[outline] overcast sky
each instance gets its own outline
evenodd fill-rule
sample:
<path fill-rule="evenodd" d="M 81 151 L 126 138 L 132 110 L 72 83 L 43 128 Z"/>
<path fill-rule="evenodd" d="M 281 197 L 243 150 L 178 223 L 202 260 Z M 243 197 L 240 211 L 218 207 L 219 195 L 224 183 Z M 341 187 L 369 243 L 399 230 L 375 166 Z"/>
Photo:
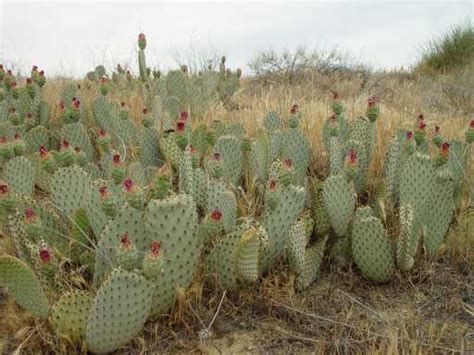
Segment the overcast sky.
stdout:
<path fill-rule="evenodd" d="M 210 53 L 214 51 L 227 55 L 229 66 L 246 68 L 246 64 L 260 50 L 270 49 L 295 48 L 301 44 L 309 48 L 328 48 L 336 46 L 342 50 L 348 50 L 360 59 L 376 68 L 393 68 L 413 64 L 419 56 L 419 47 L 431 38 L 457 24 L 474 20 L 474 1 L 455 1 L 391 2 L 382 1 L 318 2 L 171 2 L 164 3 L 138 2 L 24 2 L 0 0 L 0 61 L 8 65 L 15 64 L 16 68 L 26 70 L 33 64 L 40 65 L 50 76 L 56 74 L 81 76 L 98 64 L 105 64 L 107 68 L 113 68 L 117 62 L 130 63 L 132 70 L 136 71 L 136 37 L 139 32 L 145 32 L 148 42 L 146 51 L 148 64 L 165 69 L 175 66 L 174 53 L 178 52 L 184 55 L 192 46 L 197 52 Z"/>

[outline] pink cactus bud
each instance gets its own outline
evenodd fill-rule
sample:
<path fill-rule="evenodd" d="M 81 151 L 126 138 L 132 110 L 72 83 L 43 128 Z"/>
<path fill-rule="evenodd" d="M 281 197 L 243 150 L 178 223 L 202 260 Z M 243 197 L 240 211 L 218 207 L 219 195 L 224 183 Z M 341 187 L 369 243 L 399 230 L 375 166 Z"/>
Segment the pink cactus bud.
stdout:
<path fill-rule="evenodd" d="M 33 64 L 32 71 L 35 72 L 38 70 L 38 66 L 34 65 Z"/>
<path fill-rule="evenodd" d="M 138 36 L 138 40 L 145 40 L 146 38 L 144 33 L 140 33 Z"/>
<path fill-rule="evenodd" d="M 47 149 L 44 144 L 40 145 L 39 149 L 39 153 L 41 157 L 46 158 L 49 154 Z"/>
<path fill-rule="evenodd" d="M 5 195 L 9 193 L 9 188 L 8 184 L 0 180 L 0 195 Z"/>
<path fill-rule="evenodd" d="M 101 198 L 105 198 L 107 196 L 108 192 L 107 186 L 103 185 L 104 186 L 99 187 L 99 193 Z"/>
<path fill-rule="evenodd" d="M 132 190 L 134 186 L 134 184 L 132 180 L 130 180 L 132 179 L 128 177 L 124 180 L 123 185 L 123 186 L 127 192 L 133 191 Z"/>
<path fill-rule="evenodd" d="M 41 70 L 39 73 L 40 76 L 44 76 L 45 74 L 44 70 Z"/>
<path fill-rule="evenodd" d="M 188 112 L 184 111 L 183 110 L 180 114 L 180 120 L 185 121 L 188 119 Z"/>
<path fill-rule="evenodd" d="M 178 121 L 177 124 L 177 132 L 181 132 L 180 133 L 184 132 L 185 128 L 185 122 L 181 121 Z"/>
<path fill-rule="evenodd" d="M 99 133 L 98 133 L 100 137 L 104 137 L 106 136 L 106 132 L 102 127 L 99 131 Z"/>
<path fill-rule="evenodd" d="M 157 256 L 159 255 L 161 247 L 161 243 L 158 241 L 152 241 L 150 247 L 151 252 L 152 256 L 158 257 Z"/>
<path fill-rule="evenodd" d="M 271 179 L 269 183 L 269 188 L 271 191 L 275 191 L 277 183 L 276 182 L 274 179 Z"/>
<path fill-rule="evenodd" d="M 113 164 L 117 165 L 121 163 L 121 159 L 120 154 L 117 153 L 113 155 Z"/>
<path fill-rule="evenodd" d="M 422 120 L 420 120 L 418 124 L 418 128 L 422 130 L 424 130 L 426 127 L 426 123 Z"/>
<path fill-rule="evenodd" d="M 407 131 L 406 133 L 406 137 L 409 141 L 410 140 L 413 138 L 413 132 L 411 131 Z"/>
<path fill-rule="evenodd" d="M 126 248 L 130 248 L 132 245 L 132 243 L 129 237 L 128 232 L 127 232 L 121 236 L 120 239 L 121 246 L 125 247 Z"/>
<path fill-rule="evenodd" d="M 31 220 L 36 219 L 37 216 L 33 208 L 29 207 L 25 209 L 24 214 L 24 215 L 27 220 Z"/>
<path fill-rule="evenodd" d="M 284 159 L 283 164 L 284 167 L 288 169 L 291 169 L 293 165 L 293 161 L 291 159 L 287 158 L 288 159 Z"/>
<path fill-rule="evenodd" d="M 73 106 L 75 109 L 79 109 L 81 104 L 80 100 L 77 99 L 73 101 Z"/>
<path fill-rule="evenodd" d="M 222 213 L 219 209 L 215 209 L 211 212 L 210 217 L 211 219 L 215 221 L 220 221 L 221 217 L 222 217 Z"/>
<path fill-rule="evenodd" d="M 214 160 L 218 161 L 222 158 L 221 157 L 220 153 L 216 152 L 213 156 Z"/>
<path fill-rule="evenodd" d="M 21 139 L 21 137 L 19 133 L 17 132 L 16 134 L 15 132 L 14 139 L 17 140 Z"/>
<path fill-rule="evenodd" d="M 68 140 L 64 138 L 61 143 L 61 148 L 65 148 L 65 149 L 69 148 L 70 144 Z"/>
<path fill-rule="evenodd" d="M 442 156 L 447 157 L 449 154 L 450 144 L 447 142 L 445 142 L 441 145 L 439 153 Z"/>
<path fill-rule="evenodd" d="M 33 80 L 31 78 L 27 78 L 26 80 L 26 84 L 28 85 L 32 85 L 33 84 Z"/>
<path fill-rule="evenodd" d="M 353 165 L 357 164 L 357 152 L 355 150 L 351 149 L 350 148 L 347 154 L 347 157 L 346 162 L 351 165 Z"/>
<path fill-rule="evenodd" d="M 293 104 L 291 108 L 290 109 L 290 113 L 293 114 L 297 113 L 299 110 L 299 108 L 297 104 Z"/>
<path fill-rule="evenodd" d="M 52 258 L 52 254 L 49 249 L 45 246 L 39 250 L 39 257 L 42 263 L 48 263 L 50 262 Z"/>

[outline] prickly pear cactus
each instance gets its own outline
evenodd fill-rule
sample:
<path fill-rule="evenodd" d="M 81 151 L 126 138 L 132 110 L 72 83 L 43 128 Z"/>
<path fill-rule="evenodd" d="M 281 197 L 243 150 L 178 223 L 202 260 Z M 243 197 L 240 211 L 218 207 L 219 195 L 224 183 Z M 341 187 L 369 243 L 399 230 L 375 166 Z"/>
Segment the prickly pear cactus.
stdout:
<path fill-rule="evenodd" d="M 22 261 L 12 256 L 6 255 L 0 257 L 0 286 L 5 287 L 18 304 L 39 317 L 47 317 L 49 310 L 49 303 L 46 295 L 37 277 L 31 268 Z"/>
<path fill-rule="evenodd" d="M 402 172 L 400 184 L 400 207 L 412 206 L 413 212 L 413 218 L 412 225 L 410 229 L 411 233 L 402 237 L 409 237 L 408 241 L 399 240 L 405 247 L 398 250 L 399 254 L 405 252 L 409 255 L 397 255 L 402 260 L 414 260 L 422 230 L 424 224 L 429 222 L 427 219 L 431 205 L 431 199 L 433 192 L 435 176 L 435 172 L 433 164 L 429 156 L 422 153 L 414 153 L 407 161 Z M 401 268 L 409 267 L 410 263 L 402 262 Z M 399 217 L 402 218 L 401 212 Z"/>
<path fill-rule="evenodd" d="M 86 337 L 87 346 L 90 351 L 97 353 L 105 353 L 113 351 L 124 345 L 140 332 L 150 313 L 154 288 L 153 284 L 143 276 L 136 273 L 127 271 L 120 269 L 114 269 L 107 280 L 102 284 L 95 297 L 87 320 Z"/>
<path fill-rule="evenodd" d="M 447 169 L 440 169 L 436 174 L 430 206 L 426 218 L 423 242 L 427 250 L 430 255 L 436 255 L 439 249 L 444 237 L 447 233 L 450 224 L 452 220 L 455 205 L 454 196 L 455 183 L 452 177 L 452 173 Z"/>
<path fill-rule="evenodd" d="M 72 166 L 58 169 L 54 174 L 51 181 L 51 198 L 53 203 L 63 211 L 68 214 L 70 214 L 75 210 L 86 207 L 90 201 L 91 187 L 91 180 L 87 173 L 79 167 L 75 165 Z"/>
<path fill-rule="evenodd" d="M 394 251 L 390 243 L 385 230 L 380 220 L 375 217 L 364 215 L 357 210 L 355 219 L 352 228 L 352 252 L 354 261 L 365 277 L 373 281 L 381 283 L 388 282 L 392 278 L 395 268 Z M 369 206 L 360 209 L 369 210 L 367 214 L 371 214 Z"/>
<path fill-rule="evenodd" d="M 314 229 L 317 235 L 323 236 L 327 234 L 331 227 L 328 214 L 325 206 L 322 193 L 323 187 L 323 182 L 316 180 L 310 182 L 311 206 L 311 216 L 314 222 Z"/>
<path fill-rule="evenodd" d="M 329 166 L 330 175 L 338 175 L 342 171 L 343 167 L 343 158 L 344 154 L 342 145 L 339 138 L 334 136 L 329 138 L 328 143 Z"/>
<path fill-rule="evenodd" d="M 284 133 L 283 137 L 282 150 L 281 154 L 284 159 L 289 159 L 293 162 L 297 179 L 300 185 L 303 185 L 309 164 L 310 156 L 310 150 L 308 141 L 304 134 L 297 128 L 293 128 Z"/>
<path fill-rule="evenodd" d="M 265 211 L 262 218 L 262 227 L 266 230 L 268 237 L 268 246 L 263 250 L 263 254 L 261 260 L 261 271 L 264 272 L 269 268 L 284 251 L 287 244 L 288 234 L 292 224 L 294 223 L 304 206 L 306 195 L 305 189 L 291 185 L 280 191 L 275 191 L 276 203 L 273 204 L 266 200 L 266 204 Z"/>
<path fill-rule="evenodd" d="M 104 227 L 100 236 L 97 247 L 94 280 L 96 284 L 100 281 L 104 273 L 109 269 L 117 266 L 116 254 L 120 243 L 121 237 L 127 233 L 131 241 L 136 245 L 137 249 L 143 251 L 148 249 L 151 238 L 147 235 L 143 221 L 143 212 L 130 206 L 129 204 L 124 204 L 119 211 L 115 218 L 110 220 Z"/>
<path fill-rule="evenodd" d="M 304 260 L 301 271 L 297 276 L 296 281 L 296 290 L 301 291 L 307 289 L 310 285 L 317 278 L 324 255 L 325 246 L 328 239 L 326 235 L 325 237 L 321 238 L 311 245 L 306 247 L 306 250 L 304 256 Z"/>
<path fill-rule="evenodd" d="M 70 291 L 63 294 L 51 310 L 51 319 L 55 331 L 59 336 L 64 337 L 74 342 L 85 339 L 86 334 L 87 320 L 92 305 L 93 299 L 91 294 L 85 291 Z"/>
<path fill-rule="evenodd" d="M 342 237 L 347 235 L 348 228 L 353 216 L 357 197 L 352 183 L 347 181 L 345 177 L 340 175 L 336 176 L 332 176 L 328 177 L 323 186 L 323 191 L 322 191 L 324 203 L 332 226 L 334 230 L 339 237 Z"/>
<path fill-rule="evenodd" d="M 414 225 L 414 213 L 413 206 L 409 204 L 400 206 L 399 216 L 400 224 L 400 230 L 399 239 L 397 245 L 396 254 L 397 264 L 400 269 L 405 270 L 410 270 L 414 266 L 417 243 L 413 235 Z"/>
<path fill-rule="evenodd" d="M 223 176 L 225 180 L 229 179 L 232 183 L 232 184 L 237 185 L 239 179 L 241 174 L 243 162 L 243 158 L 239 140 L 236 137 L 228 135 L 222 135 L 218 140 L 214 148 L 214 153 L 219 153 L 223 164 Z"/>
<path fill-rule="evenodd" d="M 29 160 L 24 157 L 19 156 L 11 159 L 5 164 L 4 171 L 4 179 L 9 185 L 13 191 L 19 194 L 27 195 L 31 195 L 33 193 L 35 181 L 35 167 Z"/>
<path fill-rule="evenodd" d="M 228 234 L 236 225 L 236 220 L 237 212 L 236 201 L 235 196 L 232 191 L 227 190 L 224 184 L 220 181 L 217 182 L 212 182 L 208 185 L 208 189 L 207 196 L 208 194 L 207 205 L 207 211 L 210 212 L 216 209 L 220 210 L 222 213 L 222 218 L 224 229 Z"/>
<path fill-rule="evenodd" d="M 88 160 L 92 160 L 93 156 L 93 148 L 87 130 L 83 124 L 78 122 L 79 123 L 68 124 L 64 125 L 61 130 L 60 137 L 67 139 L 73 148 L 79 147 L 86 155 Z"/>
<path fill-rule="evenodd" d="M 27 149 L 29 153 L 37 153 L 41 145 L 43 145 L 47 148 L 49 148 L 49 144 L 50 136 L 48 129 L 43 126 L 39 125 L 31 129 L 25 136 L 25 140 L 27 144 Z"/>
<path fill-rule="evenodd" d="M 272 164 L 272 154 L 271 143 L 267 135 L 261 132 L 256 135 L 256 137 L 251 148 L 251 159 L 252 165 L 254 172 L 255 178 L 258 183 L 263 184 L 268 180 L 268 176 L 271 164 Z"/>
<path fill-rule="evenodd" d="M 164 268 L 166 272 L 157 279 L 157 287 L 153 299 L 152 314 L 154 315 L 164 311 L 174 303 L 178 294 L 187 288 L 192 281 L 198 265 L 201 243 L 197 231 L 197 220 L 196 205 L 190 196 L 183 194 L 159 201 L 155 200 L 150 201 L 145 212 L 144 218 L 149 238 L 160 242 L 165 261 Z"/>

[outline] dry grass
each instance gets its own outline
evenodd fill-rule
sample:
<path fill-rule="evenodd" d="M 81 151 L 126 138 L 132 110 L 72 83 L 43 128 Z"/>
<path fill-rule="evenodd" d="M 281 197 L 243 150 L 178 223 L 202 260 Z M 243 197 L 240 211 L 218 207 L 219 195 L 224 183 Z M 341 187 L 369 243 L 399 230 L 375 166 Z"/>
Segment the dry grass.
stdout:
<path fill-rule="evenodd" d="M 429 261 L 422 257 L 414 270 L 408 274 L 397 274 L 390 284 L 381 286 L 370 283 L 352 269 L 333 269 L 327 262 L 323 268 L 321 278 L 304 293 L 296 294 L 293 287 L 294 278 L 280 265 L 253 288 L 226 294 L 219 309 L 222 293 L 213 282 L 197 279 L 186 298 L 181 300 L 168 314 L 148 323 L 140 336 L 119 352 L 132 354 L 177 352 L 182 353 L 374 353 L 387 354 L 410 353 L 458 353 L 474 351 L 474 329 L 472 285 L 473 281 L 472 266 L 474 262 L 472 228 L 466 231 L 453 226 L 446 244 L 445 253 L 438 261 Z M 309 86 L 278 87 L 260 88 L 252 82 L 245 83 L 236 100 L 238 110 L 226 111 L 220 107 L 214 108 L 199 120 L 209 122 L 215 119 L 240 122 L 253 134 L 269 110 L 285 113 L 292 104 L 297 103 L 303 112 L 303 127 L 310 141 L 313 153 L 311 169 L 313 174 L 324 175 L 327 164 L 322 145 L 321 132 L 323 120 L 329 115 L 329 89 L 338 90 L 346 100 L 349 118 L 363 113 L 366 97 L 376 92 L 382 98 L 382 114 L 378 122 L 378 143 L 370 173 L 372 182 L 380 181 L 386 144 L 397 126 L 412 127 L 416 113 L 423 112 L 431 126 L 440 125 L 444 136 L 461 137 L 469 117 L 449 117 L 426 106 L 421 86 L 416 80 L 401 78 L 395 75 L 378 82 L 370 83 L 361 91 L 361 82 L 354 79 L 339 82 L 333 78 L 321 78 Z M 49 326 L 30 317 L 16 307 L 11 300 L 0 295 L 0 348 L 5 353 L 74 353 L 82 350 L 54 336 Z M 131 108 L 131 116 L 138 119 L 143 106 L 142 96 L 137 93 L 123 98 Z M 52 105 L 59 95 L 59 83 L 47 83 L 48 99 Z M 251 192 L 238 198 L 245 211 L 253 208 L 255 197 Z M 200 331 L 206 329 L 215 315 L 218 308 L 218 312 L 207 338 L 199 337 Z M 82 82 L 86 104 L 90 104 L 93 93 Z M 8 239 L 0 236 L 0 251 L 9 251 Z M 466 184 L 472 186 L 473 162 Z"/>

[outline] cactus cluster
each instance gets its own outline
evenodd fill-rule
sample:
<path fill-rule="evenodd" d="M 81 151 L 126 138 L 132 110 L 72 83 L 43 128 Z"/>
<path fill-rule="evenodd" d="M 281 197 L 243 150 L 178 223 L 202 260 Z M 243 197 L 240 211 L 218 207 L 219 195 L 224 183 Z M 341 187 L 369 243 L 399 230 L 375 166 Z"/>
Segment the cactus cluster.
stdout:
<path fill-rule="evenodd" d="M 228 70 L 223 57 L 219 69 L 191 75 L 186 67 L 163 74 L 149 69 L 145 60 L 146 35 L 138 35 L 139 80 L 119 66 L 111 81 L 102 65 L 88 74 L 87 87 L 98 93 L 90 100 L 85 100 L 85 90 L 72 83 L 63 85 L 57 107 L 49 107 L 42 97 L 45 75 L 35 66 L 23 86 L 12 73 L 0 66 L 0 219 L 3 233 L 12 237 L 16 255 L 0 256 L 0 283 L 22 308 L 49 322 L 57 335 L 86 345 L 91 352 L 111 352 L 121 347 L 141 331 L 146 321 L 167 312 L 177 302 L 182 302 L 197 274 L 224 288 L 237 290 L 256 283 L 280 263 L 287 265 L 299 292 L 307 288 L 318 277 L 322 263 L 355 264 L 365 278 L 378 283 L 389 282 L 397 268 L 407 271 L 413 268 L 423 245 L 428 256 L 436 255 L 459 206 L 474 127 L 472 121 L 465 133 L 465 141 L 445 138 L 437 127 L 432 138 L 427 137 L 427 120 L 420 114 L 413 130 L 399 127 L 388 147 L 384 168 L 384 195 L 366 199 L 380 111 L 379 99 L 371 97 L 362 116 L 349 120 L 341 95 L 334 94 L 331 103 L 333 114 L 325 122 L 321 132 L 329 167 L 313 176 L 310 143 L 304 131 L 304 115 L 296 104 L 286 113 L 269 112 L 251 136 L 240 123 L 216 120 L 210 125 L 195 120 L 212 102 L 231 106 L 241 73 Z M 138 86 L 147 106 L 134 118 L 120 94 L 128 84 Z M 76 283 L 64 282 L 71 270 L 80 273 L 86 287 L 72 289 Z M 246 199 L 249 192 L 255 193 L 255 208 L 249 208 Z M 387 229 L 387 213 L 396 224 Z"/>

